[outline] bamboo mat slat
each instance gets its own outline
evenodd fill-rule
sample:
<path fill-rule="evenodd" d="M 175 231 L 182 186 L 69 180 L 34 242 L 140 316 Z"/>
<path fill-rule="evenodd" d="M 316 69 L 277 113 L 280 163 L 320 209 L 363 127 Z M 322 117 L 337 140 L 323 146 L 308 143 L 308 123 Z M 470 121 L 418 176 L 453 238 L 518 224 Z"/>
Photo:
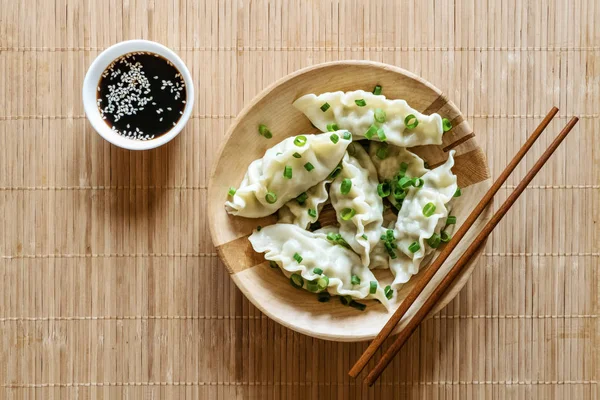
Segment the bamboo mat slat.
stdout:
<path fill-rule="evenodd" d="M 499 1 L 289 0 L 224 1 L 162 0 L 26 0 L 0 0 L 0 221 L 0 399 L 64 398 L 341 399 L 411 398 L 444 399 L 599 399 L 600 371 L 600 4 L 594 0 Z M 581 116 L 580 123 L 494 232 L 469 282 L 447 307 L 421 326 L 373 389 L 347 377 L 348 369 L 366 347 L 366 343 L 335 343 L 313 339 L 285 329 L 261 314 L 235 287 L 217 256 L 210 240 L 205 213 L 208 175 L 228 127 L 246 103 L 270 83 L 302 67 L 338 59 L 370 59 L 400 66 L 424 77 L 445 92 L 469 120 L 488 158 L 492 176 L 496 177 L 550 107 L 557 104 L 561 112 L 497 196 L 496 206 L 508 195 L 571 115 Z M 195 111 L 188 125 L 175 141 L 158 150 L 134 153 L 112 147 L 95 133 L 85 119 L 80 95 L 84 72 L 98 53 L 118 41 L 137 38 L 156 40 L 176 50 L 190 68 L 196 87 Z"/>

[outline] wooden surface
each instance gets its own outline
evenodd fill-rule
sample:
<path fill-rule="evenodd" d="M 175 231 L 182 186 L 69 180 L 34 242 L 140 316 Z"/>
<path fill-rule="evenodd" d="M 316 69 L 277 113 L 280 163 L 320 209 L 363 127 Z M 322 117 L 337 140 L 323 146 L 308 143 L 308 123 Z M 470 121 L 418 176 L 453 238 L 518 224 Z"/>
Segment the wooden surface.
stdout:
<path fill-rule="evenodd" d="M 221 1 L 28 1 L 0 0 L 0 264 L 0 398 L 134 398 L 295 398 L 443 398 L 598 399 L 600 366 L 599 308 L 600 126 L 600 7 L 596 0 L 477 1 Z M 486 154 L 494 178 L 553 104 L 560 107 L 559 115 L 500 193 L 499 204 L 571 115 L 580 115 L 581 122 L 492 235 L 472 276 L 458 296 L 444 309 L 422 325 L 375 387 L 366 389 L 345 374 L 367 344 L 330 343 L 297 334 L 266 318 L 245 300 L 218 259 L 209 238 L 206 214 L 207 177 L 231 119 L 264 87 L 299 68 L 336 59 L 369 59 L 397 65 L 424 77 L 442 90 L 466 116 Z M 98 52 L 117 41 L 135 38 L 154 39 L 175 49 L 188 64 L 198 87 L 195 114 L 186 129 L 168 146 L 148 153 L 131 153 L 111 147 L 92 131 L 84 118 L 79 89 L 87 67 Z"/>
<path fill-rule="evenodd" d="M 478 146 L 471 127 L 459 111 L 440 91 L 424 80 L 400 68 L 376 62 L 347 60 L 308 67 L 285 77 L 263 91 L 249 103 L 233 122 L 210 177 L 207 198 L 209 225 L 214 245 L 236 284 L 251 302 L 269 317 L 289 328 L 316 338 L 340 341 L 370 340 L 374 338 L 417 281 L 418 275 L 396 292 L 389 310 L 377 305 L 368 305 L 367 311 L 357 313 L 355 309 L 344 306 L 336 299 L 326 304 L 316 301 L 315 295 L 303 290 L 294 290 L 279 269 L 270 269 L 262 254 L 255 253 L 247 238 L 258 225 L 266 226 L 274 222 L 274 218 L 251 219 L 228 215 L 223 206 L 229 186 L 238 187 L 250 163 L 264 156 L 266 150 L 290 136 L 308 133 L 318 133 L 307 118 L 291 104 L 304 94 L 335 91 L 370 90 L 377 84 L 385 88 L 385 95 L 391 99 L 403 98 L 419 111 L 440 112 L 441 116 L 458 123 L 445 135 L 441 146 L 421 146 L 418 151 L 422 158 L 434 165 L 447 161 L 449 149 L 455 149 L 455 166 L 452 171 L 458 176 L 463 194 L 453 205 L 452 214 L 456 216 L 459 227 L 491 185 L 488 166 L 482 149 Z M 461 289 L 477 261 L 475 256 L 437 306 L 437 311 L 447 304 Z M 458 250 L 457 254 L 465 250 L 491 216 L 491 208 L 487 207 Z M 264 122 L 273 134 L 272 140 L 261 139 L 257 133 L 257 126 Z M 378 275 L 379 284 L 384 287 L 392 283 L 393 275 L 388 269 Z M 452 265 L 448 263 L 433 281 L 438 282 Z M 433 283 L 417 304 L 422 304 L 433 289 Z M 324 227 L 329 219 L 327 215 L 321 215 L 320 220 Z M 415 305 L 406 318 L 412 317 L 419 309 Z"/>

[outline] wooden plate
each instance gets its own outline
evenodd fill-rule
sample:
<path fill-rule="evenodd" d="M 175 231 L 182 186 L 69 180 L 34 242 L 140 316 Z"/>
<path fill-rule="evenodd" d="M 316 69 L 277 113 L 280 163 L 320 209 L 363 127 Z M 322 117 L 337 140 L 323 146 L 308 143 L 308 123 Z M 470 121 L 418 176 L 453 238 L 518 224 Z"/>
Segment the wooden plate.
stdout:
<path fill-rule="evenodd" d="M 442 146 L 424 146 L 412 149 L 433 166 L 445 162 L 449 149 L 456 149 L 454 170 L 463 193 L 456 203 L 452 211 L 460 224 L 491 185 L 489 172 L 484 154 L 476 142 L 471 128 L 458 109 L 434 86 L 415 75 L 397 67 L 369 61 L 343 61 L 317 65 L 296 72 L 278 81 L 259 94 L 237 117 L 230 128 L 211 175 L 208 191 L 208 206 L 209 224 L 213 242 L 220 256 L 236 284 L 251 302 L 272 319 L 296 331 L 318 338 L 340 341 L 360 341 L 374 338 L 390 316 L 382 306 L 370 306 L 363 312 L 341 305 L 336 297 L 327 303 L 318 303 L 315 295 L 303 290 L 295 290 L 279 269 L 271 269 L 262 255 L 254 252 L 247 238 L 258 225 L 265 226 L 276 222 L 275 215 L 256 220 L 230 216 L 224 209 L 228 188 L 239 185 L 250 163 L 264 155 L 265 151 L 288 136 L 316 132 L 306 117 L 291 105 L 294 100 L 307 93 L 320 93 L 339 90 L 346 91 L 361 89 L 371 91 L 376 84 L 380 84 L 386 97 L 404 99 L 414 108 L 426 114 L 437 112 L 452 121 L 452 130 L 444 134 Z M 489 207 L 484 213 L 434 279 L 439 280 L 456 260 L 491 216 Z M 433 312 L 439 311 L 458 293 L 470 275 L 476 261 L 476 257 L 446 294 Z M 257 126 L 263 122 L 273 132 L 273 138 L 268 140 L 257 134 Z M 418 277 L 414 277 L 396 294 L 399 301 L 404 298 Z M 431 283 L 406 316 L 413 315 L 431 289 Z M 389 270 L 375 272 L 385 285 L 393 279 Z M 405 316 L 398 329 L 407 321 Z M 324 220 L 332 220 L 323 214 Z"/>

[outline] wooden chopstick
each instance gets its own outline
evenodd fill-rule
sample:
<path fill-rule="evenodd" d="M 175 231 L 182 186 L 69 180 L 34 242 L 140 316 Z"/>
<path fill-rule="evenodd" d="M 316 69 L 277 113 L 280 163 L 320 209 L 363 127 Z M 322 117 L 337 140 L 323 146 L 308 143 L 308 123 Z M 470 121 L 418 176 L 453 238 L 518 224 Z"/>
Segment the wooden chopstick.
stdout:
<path fill-rule="evenodd" d="M 378 349 L 395 328 L 407 311 L 412 305 L 445 261 L 486 207 L 503 184 L 551 121 L 558 111 L 558 108 L 553 107 L 526 141 L 518 152 L 497 179 L 453 236 L 452 240 L 446 245 L 432 264 L 423 274 L 375 339 L 371 343 L 349 372 L 350 376 L 357 377 Z"/>
<path fill-rule="evenodd" d="M 408 323 L 406 327 L 398 336 L 366 378 L 365 382 L 371 387 L 393 358 L 442 296 L 447 289 L 458 276 L 469 261 L 492 231 L 512 206 L 557 148 L 570 132 L 578 121 L 578 117 L 573 117 L 554 140 L 515 189 L 508 197 L 477 236 L 461 257 L 445 276 Z"/>

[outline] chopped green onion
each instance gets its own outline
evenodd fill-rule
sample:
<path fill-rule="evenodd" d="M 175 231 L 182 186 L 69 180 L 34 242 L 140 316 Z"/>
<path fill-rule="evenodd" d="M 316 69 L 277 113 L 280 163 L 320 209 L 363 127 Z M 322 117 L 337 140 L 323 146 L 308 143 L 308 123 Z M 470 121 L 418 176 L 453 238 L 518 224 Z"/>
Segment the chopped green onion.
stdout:
<path fill-rule="evenodd" d="M 301 154 L 297 153 L 299 152 L 294 152 L 296 153 L 293 153 L 293 157 L 296 158 L 300 158 L 302 157 Z"/>
<path fill-rule="evenodd" d="M 298 289 L 302 288 L 304 284 L 304 280 L 301 275 L 297 274 L 292 274 L 290 277 L 290 282 L 292 286 Z"/>
<path fill-rule="evenodd" d="M 327 292 L 319 292 L 317 296 L 317 300 L 322 303 L 329 302 L 331 298 L 331 295 Z"/>
<path fill-rule="evenodd" d="M 410 114 L 404 119 L 404 123 L 407 129 L 413 129 L 417 127 L 419 123 L 419 122 L 415 115 L 414 114 Z"/>
<path fill-rule="evenodd" d="M 443 118 L 442 121 L 443 128 L 443 132 L 447 132 L 452 129 L 452 125 L 449 119 L 445 118 Z"/>
<path fill-rule="evenodd" d="M 450 241 L 452 237 L 446 231 L 442 231 L 441 234 L 441 241 L 444 243 L 446 243 Z"/>
<path fill-rule="evenodd" d="M 430 247 L 434 248 L 434 249 L 439 247 L 441 240 L 440 235 L 439 235 L 436 233 L 434 233 L 428 240 L 427 238 L 427 243 L 428 243 Z"/>
<path fill-rule="evenodd" d="M 398 181 L 398 185 L 403 189 L 408 189 L 413 183 L 412 179 L 405 176 Z"/>
<path fill-rule="evenodd" d="M 354 285 L 359 285 L 361 281 L 359 277 L 358 276 L 353 274 L 351 277 L 351 284 Z"/>
<path fill-rule="evenodd" d="M 377 122 L 381 123 L 385 122 L 386 118 L 386 114 L 385 111 L 380 108 L 377 108 L 374 113 L 374 117 Z"/>
<path fill-rule="evenodd" d="M 390 187 L 389 183 L 385 182 L 378 184 L 377 189 L 378 195 L 383 198 L 384 198 L 390 195 Z"/>
<path fill-rule="evenodd" d="M 380 85 L 376 85 L 374 88 L 372 93 L 375 95 L 381 95 L 382 91 L 382 87 Z"/>
<path fill-rule="evenodd" d="M 411 183 L 413 187 L 419 188 L 423 186 L 424 184 L 424 180 L 420 178 L 413 178 Z"/>
<path fill-rule="evenodd" d="M 304 168 L 308 171 L 310 172 L 311 171 L 315 168 L 314 167 L 310 162 L 306 162 L 308 163 L 304 164 Z"/>
<path fill-rule="evenodd" d="M 268 128 L 264 124 L 260 124 L 258 128 L 259 133 L 262 137 L 263 136 L 268 139 L 272 138 L 272 134 Z"/>
<path fill-rule="evenodd" d="M 377 158 L 381 159 L 379 160 L 385 160 L 383 159 L 387 158 L 389 150 L 388 145 L 386 142 L 383 142 L 379 148 L 377 149 L 376 154 Z"/>
<path fill-rule="evenodd" d="M 386 229 L 386 240 L 389 241 L 393 241 L 395 239 L 394 232 L 392 229 L 388 229 L 387 231 Z"/>
<path fill-rule="evenodd" d="M 318 288 L 321 290 L 325 290 L 329 285 L 329 279 L 326 275 L 322 275 L 317 281 Z"/>
<path fill-rule="evenodd" d="M 339 136 L 335 133 L 330 136 L 330 140 L 335 144 L 337 144 L 339 141 Z"/>
<path fill-rule="evenodd" d="M 384 246 L 385 247 L 387 252 L 391 259 L 396 259 L 397 257 L 396 252 L 395 254 L 394 248 L 395 244 L 392 242 L 385 241 Z"/>
<path fill-rule="evenodd" d="M 284 153 L 278 152 L 277 151 L 276 156 L 282 155 Z"/>
<path fill-rule="evenodd" d="M 339 129 L 336 123 L 330 123 L 332 124 L 327 124 L 327 131 L 329 131 L 331 132 L 339 130 Z"/>
<path fill-rule="evenodd" d="M 368 240 L 368 238 L 366 234 L 362 234 L 361 236 L 364 240 Z"/>
<path fill-rule="evenodd" d="M 316 230 L 321 229 L 321 223 L 319 221 L 315 221 L 315 222 L 310 224 L 309 229 L 312 232 Z"/>
<path fill-rule="evenodd" d="M 345 178 L 342 182 L 340 188 L 340 190 L 343 195 L 347 195 L 350 191 L 352 187 L 352 182 L 349 178 Z"/>
<path fill-rule="evenodd" d="M 341 213 L 341 216 L 342 220 L 347 221 L 351 219 L 356 213 L 356 211 L 352 208 L 344 208 Z"/>
<path fill-rule="evenodd" d="M 408 191 L 399 186 L 398 182 L 394 181 L 392 183 L 392 191 L 393 197 L 397 200 L 403 200 L 406 196 Z"/>
<path fill-rule="evenodd" d="M 296 201 L 301 205 L 303 205 L 308 197 L 307 193 L 305 192 L 302 193 L 296 197 Z"/>
<path fill-rule="evenodd" d="M 230 187 L 228 191 L 228 195 L 230 196 L 234 196 L 236 193 L 236 189 L 234 187 Z"/>
<path fill-rule="evenodd" d="M 306 136 L 300 135 L 301 136 L 297 136 L 294 140 L 294 144 L 299 147 L 301 147 L 305 145 L 307 141 L 307 140 Z"/>
<path fill-rule="evenodd" d="M 277 200 L 277 196 L 274 192 L 268 191 L 265 197 L 267 203 L 272 204 L 274 204 Z"/>
<path fill-rule="evenodd" d="M 457 189 L 454 194 L 453 197 L 460 197 L 462 195 L 461 188 L 459 187 L 457 187 Z"/>
<path fill-rule="evenodd" d="M 454 216 L 448 216 L 446 221 L 446 225 L 451 225 L 456 224 L 456 217 Z"/>
<path fill-rule="evenodd" d="M 393 296 L 393 292 L 394 292 L 390 285 L 389 285 L 385 287 L 384 292 L 387 299 L 391 299 Z"/>
<path fill-rule="evenodd" d="M 369 292 L 371 294 L 375 294 L 377 290 L 378 285 L 377 281 L 370 281 Z"/>
<path fill-rule="evenodd" d="M 258 225 L 256 229 L 257 229 L 258 233 L 259 232 L 262 230 L 262 226 Z"/>
<path fill-rule="evenodd" d="M 368 139 L 370 140 L 377 132 L 378 127 L 373 124 L 369 128 L 365 133 L 364 136 Z"/>
<path fill-rule="evenodd" d="M 351 140 L 352 138 L 352 136 L 350 132 L 349 131 L 345 131 L 342 135 L 343 139 L 347 140 Z"/>
<path fill-rule="evenodd" d="M 292 167 L 290 166 L 285 166 L 284 169 L 283 176 L 288 179 L 291 179 L 292 177 Z"/>
<path fill-rule="evenodd" d="M 398 173 L 398 175 L 403 176 L 406 174 L 408 168 L 408 164 L 406 162 L 402 162 L 400 165 L 400 169 Z"/>
<path fill-rule="evenodd" d="M 318 289 L 318 285 L 316 281 L 307 281 L 307 290 L 311 292 L 316 292 L 320 289 Z"/>
<path fill-rule="evenodd" d="M 274 261 L 269 261 L 269 266 L 272 268 L 278 268 L 278 264 Z"/>
<path fill-rule="evenodd" d="M 436 210 L 436 206 L 433 203 L 429 202 L 423 208 L 423 215 L 426 217 L 430 217 L 434 214 Z"/>
<path fill-rule="evenodd" d="M 303 260 L 303 258 L 297 253 L 296 252 L 293 256 L 293 258 L 294 258 L 296 262 L 300 264 Z"/>
<path fill-rule="evenodd" d="M 420 250 L 420 244 L 416 241 L 412 243 L 408 246 L 408 250 L 412 253 L 415 253 Z"/>
<path fill-rule="evenodd" d="M 347 306 L 353 301 L 351 296 L 347 295 L 345 296 L 341 296 L 340 298 L 340 302 L 345 306 Z"/>
<path fill-rule="evenodd" d="M 329 232 L 326 237 L 327 239 L 327 240 L 335 242 L 336 238 L 336 234 L 332 232 Z"/>
<path fill-rule="evenodd" d="M 308 215 L 313 218 L 316 218 L 317 216 L 317 211 L 314 209 L 309 208 L 308 211 Z"/>
<path fill-rule="evenodd" d="M 366 106 L 366 103 L 364 99 L 356 99 L 355 102 L 356 105 L 360 107 L 362 107 Z"/>
<path fill-rule="evenodd" d="M 322 112 L 326 112 L 330 107 L 330 106 L 326 101 L 320 108 Z"/>
<path fill-rule="evenodd" d="M 382 127 L 377 130 L 377 135 L 379 139 L 379 140 L 383 142 L 387 140 L 387 138 L 384 131 L 383 127 Z"/>
<path fill-rule="evenodd" d="M 313 269 L 313 273 L 317 275 L 321 275 L 323 272 L 323 270 L 317 267 L 318 268 L 315 268 Z"/>
<path fill-rule="evenodd" d="M 328 179 L 335 179 L 341 172 L 343 167 L 342 167 L 341 163 L 336 166 L 336 167 L 330 174 L 328 177 Z"/>
<path fill-rule="evenodd" d="M 349 305 L 351 307 L 357 309 L 361 311 L 364 311 L 366 308 L 367 307 L 366 304 L 354 301 L 351 301 Z"/>

